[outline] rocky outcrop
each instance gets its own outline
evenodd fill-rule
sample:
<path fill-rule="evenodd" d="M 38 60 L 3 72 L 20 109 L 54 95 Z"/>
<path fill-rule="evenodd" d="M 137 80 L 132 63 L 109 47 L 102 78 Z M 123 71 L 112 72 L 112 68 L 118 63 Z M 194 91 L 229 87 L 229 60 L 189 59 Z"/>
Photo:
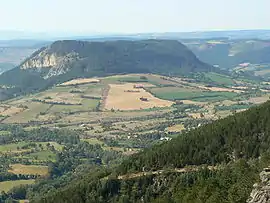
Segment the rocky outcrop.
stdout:
<path fill-rule="evenodd" d="M 270 168 L 265 168 L 260 174 L 261 183 L 257 183 L 253 186 L 254 188 L 251 193 L 250 197 L 247 201 L 247 203 L 269 203 L 270 201 Z"/>
<path fill-rule="evenodd" d="M 31 69 L 35 71 L 42 72 L 45 68 L 47 73 L 44 77 L 44 79 L 48 79 L 48 78 L 66 73 L 69 69 L 69 65 L 70 63 L 78 58 L 78 54 L 74 52 L 69 53 L 64 55 L 59 55 L 56 53 L 51 53 L 50 46 L 42 51 L 24 62 L 20 67 L 21 69 L 26 70 L 27 70 Z"/>

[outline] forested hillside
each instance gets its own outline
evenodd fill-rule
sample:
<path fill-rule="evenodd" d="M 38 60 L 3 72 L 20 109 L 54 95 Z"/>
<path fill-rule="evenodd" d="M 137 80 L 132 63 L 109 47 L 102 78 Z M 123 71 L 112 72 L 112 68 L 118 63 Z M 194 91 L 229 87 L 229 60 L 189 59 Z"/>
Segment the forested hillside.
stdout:
<path fill-rule="evenodd" d="M 133 156 L 125 161 L 119 166 L 108 176 L 108 171 L 101 171 L 89 174 L 84 180 L 77 180 L 68 186 L 56 192 L 45 195 L 44 199 L 35 201 L 40 202 L 148 202 L 246 202 L 252 189 L 252 185 L 258 180 L 258 175 L 260 170 L 269 164 L 270 124 L 270 101 L 258 107 L 254 107 L 249 110 L 206 125 L 186 133 L 173 140 L 142 152 Z M 178 173 L 174 168 L 181 168 L 186 167 L 185 172 Z M 136 175 L 138 172 L 148 171 L 147 175 Z M 124 176 L 126 178 L 119 178 L 118 174 L 131 174 Z M 154 172 L 159 169 L 164 169 L 158 173 Z M 210 168 L 206 168 L 207 165 L 216 167 Z M 187 170 L 189 165 L 192 170 Z"/>

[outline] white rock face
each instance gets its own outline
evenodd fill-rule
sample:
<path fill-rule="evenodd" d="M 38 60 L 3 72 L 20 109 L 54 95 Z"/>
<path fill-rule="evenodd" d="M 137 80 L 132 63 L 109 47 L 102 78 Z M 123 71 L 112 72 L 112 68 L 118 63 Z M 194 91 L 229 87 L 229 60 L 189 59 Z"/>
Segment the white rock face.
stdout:
<path fill-rule="evenodd" d="M 74 52 L 63 56 L 59 56 L 55 53 L 50 53 L 48 48 L 45 49 L 38 54 L 29 59 L 22 64 L 20 68 L 24 70 L 31 69 L 35 71 L 41 72 L 43 68 L 44 69 L 48 70 L 48 74 L 44 76 L 44 79 L 48 79 L 48 78 L 66 73 L 69 69 L 70 68 L 69 64 L 73 61 L 78 59 L 78 54 Z"/>
<path fill-rule="evenodd" d="M 269 203 L 270 201 L 270 171 L 269 169 L 265 169 L 264 171 L 260 173 L 261 183 L 257 184 L 254 184 L 253 189 L 250 195 L 250 197 L 247 201 L 247 203 Z"/>
<path fill-rule="evenodd" d="M 45 50 L 40 53 L 32 58 L 28 60 L 23 64 L 22 63 L 21 69 L 38 68 L 50 68 L 57 65 L 57 64 L 60 59 L 59 57 L 58 57 L 54 54 L 48 54 L 46 50 Z"/>

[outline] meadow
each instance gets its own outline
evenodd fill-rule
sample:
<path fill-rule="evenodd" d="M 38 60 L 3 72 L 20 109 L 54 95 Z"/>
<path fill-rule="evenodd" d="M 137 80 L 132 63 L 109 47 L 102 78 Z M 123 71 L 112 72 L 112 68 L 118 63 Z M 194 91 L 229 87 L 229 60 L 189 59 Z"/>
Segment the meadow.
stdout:
<path fill-rule="evenodd" d="M 44 176 L 48 175 L 49 171 L 48 170 L 48 166 L 34 165 L 29 165 L 17 164 L 13 164 L 11 165 L 10 166 L 10 170 L 7 172 L 11 173 L 19 175 L 19 174 L 28 175 L 35 175 Z"/>
<path fill-rule="evenodd" d="M 9 191 L 13 188 L 21 185 L 27 185 L 32 184 L 36 181 L 32 179 L 28 180 L 24 180 L 8 181 L 0 182 L 0 191 L 8 192 Z"/>

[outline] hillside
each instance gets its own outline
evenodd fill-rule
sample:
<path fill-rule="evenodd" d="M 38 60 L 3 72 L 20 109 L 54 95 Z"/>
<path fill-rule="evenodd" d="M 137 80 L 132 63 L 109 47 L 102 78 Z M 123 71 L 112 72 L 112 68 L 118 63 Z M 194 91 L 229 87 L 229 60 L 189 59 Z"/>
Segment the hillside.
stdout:
<path fill-rule="evenodd" d="M 115 168 L 116 172 L 102 171 L 90 174 L 82 180 L 76 180 L 71 184 L 64 188 L 48 194 L 37 202 L 53 202 L 57 201 L 62 202 L 139 202 L 143 200 L 146 202 L 246 202 L 251 192 L 253 184 L 258 181 L 258 175 L 262 168 L 269 164 L 269 129 L 270 101 L 260 106 L 252 108 L 246 112 L 242 112 L 191 131 L 184 134 L 175 139 L 153 147 L 131 157 Z M 137 175 L 141 173 L 145 171 L 145 175 Z M 124 176 L 116 176 L 119 174 L 127 174 Z M 203 167 L 208 165 L 216 167 Z"/>
<path fill-rule="evenodd" d="M 162 40 L 125 41 L 98 42 L 72 41 L 58 41 L 47 47 L 45 47 L 36 52 L 26 60 L 17 68 L 0 75 L 0 84 L 20 88 L 21 92 L 39 89 L 66 81 L 72 78 L 96 76 L 101 76 L 128 73 L 158 73 L 167 75 L 171 74 L 178 75 L 188 75 L 195 72 L 207 72 L 214 69 L 214 68 L 198 60 L 194 54 L 178 41 Z M 29 80 L 33 81 L 29 85 Z M 14 76 L 16 74 L 16 80 Z"/>
<path fill-rule="evenodd" d="M 0 75 L 4 72 L 5 72 L 15 67 L 13 66 L 15 65 L 8 63 L 0 63 Z"/>
<path fill-rule="evenodd" d="M 269 63 L 269 58 L 270 54 L 269 49 L 270 44 L 269 40 L 245 39 L 234 40 L 226 39 L 211 39 L 207 40 L 187 40 L 183 41 L 185 45 L 189 47 L 196 55 L 201 60 L 207 63 L 214 65 L 218 65 L 222 68 L 227 69 L 231 69 L 239 64 L 243 63 L 260 64 L 264 64 Z"/>
<path fill-rule="evenodd" d="M 91 74 L 96 73 L 105 74 L 128 73 L 168 73 L 186 73 L 200 71 L 208 71 L 211 67 L 202 63 L 182 44 L 176 41 L 142 40 L 144 41 L 123 41 L 101 42 L 69 41 L 58 41 L 47 47 L 42 49 L 33 55 L 19 67 L 24 70 L 31 69 L 42 72 L 42 69 L 49 69 L 47 74 L 44 75 L 44 78 L 49 78 L 57 75 L 61 75 L 69 72 L 73 70 L 79 74 Z"/>

